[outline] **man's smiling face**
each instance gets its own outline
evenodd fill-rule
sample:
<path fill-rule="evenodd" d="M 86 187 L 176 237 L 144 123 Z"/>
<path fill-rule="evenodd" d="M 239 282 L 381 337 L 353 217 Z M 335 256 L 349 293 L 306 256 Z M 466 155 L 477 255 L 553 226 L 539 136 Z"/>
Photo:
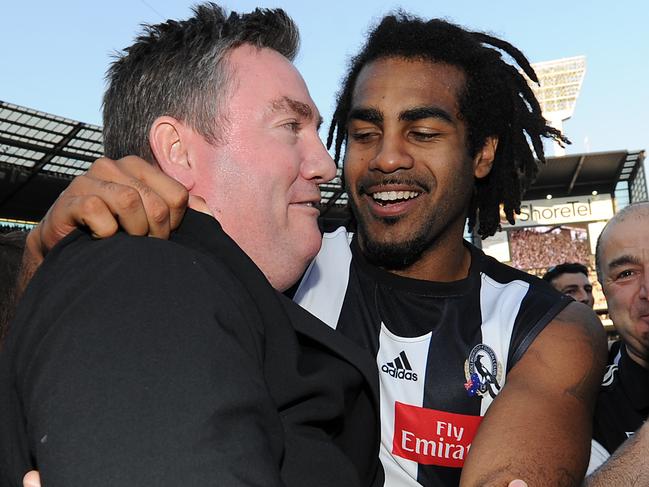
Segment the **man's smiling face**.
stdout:
<path fill-rule="evenodd" d="M 458 98 L 465 85 L 465 75 L 460 69 L 447 64 L 400 58 L 381 58 L 366 65 L 361 71 L 354 88 L 348 126 L 344 168 L 346 185 L 352 208 L 358 223 L 359 241 L 367 257 L 376 264 L 387 269 L 403 269 L 409 266 L 447 235 L 461 233 L 472 194 L 475 176 L 482 177 L 489 172 L 481 173 L 467 149 L 467 126 L 460 116 Z"/>
<path fill-rule="evenodd" d="M 645 368 L 649 368 L 649 204 L 642 204 L 629 214 L 607 226 L 600 238 L 600 279 L 607 302 L 609 314 L 618 332 L 622 337 L 630 357 Z"/>
<path fill-rule="evenodd" d="M 321 200 L 318 184 L 332 179 L 335 174 L 335 166 L 318 135 L 320 115 L 300 74 L 290 62 L 276 51 L 244 45 L 233 50 L 228 59 L 232 72 L 232 93 L 225 107 L 223 119 L 224 142 L 212 145 L 205 142 L 200 159 L 202 177 L 191 192 L 205 198 L 213 214 L 221 223 L 224 229 L 263 271 L 276 289 L 284 290 L 297 280 L 321 246 L 321 236 L 317 223 L 319 212 L 315 205 Z"/>

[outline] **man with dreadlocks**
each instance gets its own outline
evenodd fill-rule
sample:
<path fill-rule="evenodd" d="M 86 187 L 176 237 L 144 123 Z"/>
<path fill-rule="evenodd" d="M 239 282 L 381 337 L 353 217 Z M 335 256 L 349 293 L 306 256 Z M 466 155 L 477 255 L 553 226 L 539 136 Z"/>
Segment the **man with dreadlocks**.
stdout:
<path fill-rule="evenodd" d="M 588 458 L 591 413 L 604 358 L 604 332 L 591 311 L 559 294 L 537 279 L 499 263 L 463 241 L 465 222 L 485 238 L 500 228 L 500 204 L 511 224 L 519 210 L 522 191 L 539 170 L 528 140 L 543 161 L 542 137 L 568 142 L 544 120 L 538 103 L 520 72 L 502 59 L 501 50 L 513 58 L 533 81 L 537 77 L 522 53 L 507 42 L 439 20 L 424 21 L 401 13 L 385 17 L 370 34 L 364 48 L 353 60 L 339 95 L 328 142 L 334 143 L 336 160 L 344 153 L 344 179 L 357 230 L 350 246 L 345 231 L 324 236 L 323 248 L 302 281 L 295 299 L 324 321 L 369 349 L 376 357 L 381 383 L 382 460 L 388 485 L 457 485 L 465 460 L 467 467 L 462 478 L 467 484 L 500 485 L 518 475 L 536 485 L 575 485 L 583 475 Z"/>
<path fill-rule="evenodd" d="M 517 68 L 503 60 L 501 50 L 512 58 L 533 81 L 537 78 L 523 54 L 507 42 L 439 20 L 426 21 L 399 13 L 386 16 L 370 33 L 364 49 L 353 59 L 339 96 L 329 136 L 338 160 L 344 152 L 344 179 L 357 229 L 353 238 L 343 229 L 324 236 L 323 249 L 306 273 L 294 299 L 328 324 L 366 348 L 376 357 L 380 378 L 382 437 L 381 459 L 386 473 L 386 485 L 457 485 L 462 475 L 462 485 L 505 485 L 514 478 L 524 478 L 532 485 L 578 485 L 582 480 L 588 461 L 592 409 L 606 354 L 604 333 L 592 311 L 553 290 L 547 283 L 498 263 L 462 239 L 466 220 L 484 238 L 499 229 L 501 204 L 510 223 L 520 206 L 521 194 L 538 169 L 533 152 L 543 162 L 542 137 L 568 142 L 543 119 L 539 105 Z M 122 223 L 135 212 L 115 204 L 114 186 L 105 186 L 106 175 L 97 171 L 75 182 L 29 241 L 31 250 L 46 246 L 74 222 L 90 221 L 78 211 L 89 193 L 108 201 L 100 211 L 114 225 L 112 214 Z M 143 182 L 132 183 L 133 170 L 116 162 L 110 178 L 140 190 L 144 208 L 160 207 L 160 201 Z M 167 234 L 170 218 L 162 211 L 162 218 L 143 219 L 144 233 Z"/>

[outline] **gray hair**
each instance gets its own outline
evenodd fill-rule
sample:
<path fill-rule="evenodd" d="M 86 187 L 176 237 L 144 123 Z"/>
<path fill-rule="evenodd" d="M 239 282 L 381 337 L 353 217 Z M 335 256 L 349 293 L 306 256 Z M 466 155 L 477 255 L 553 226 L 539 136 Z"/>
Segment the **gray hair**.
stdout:
<path fill-rule="evenodd" d="M 132 153 L 151 162 L 155 160 L 149 144 L 149 131 L 154 120 L 161 116 L 171 116 L 187 124 L 203 136 L 210 143 L 222 142 L 225 120 L 223 111 L 232 89 L 233 74 L 227 62 L 229 52 L 244 44 L 275 50 L 291 61 L 295 58 L 299 47 L 299 31 L 292 19 L 281 9 L 257 9 L 249 13 L 226 12 L 223 8 L 213 3 L 204 3 L 193 8 L 194 16 L 182 21 L 171 20 L 155 25 L 144 25 L 142 34 L 136 38 L 135 43 L 117 55 L 106 75 L 107 87 L 103 101 L 104 142 L 105 154 L 114 160 Z M 216 130 L 217 117 L 220 125 Z"/>

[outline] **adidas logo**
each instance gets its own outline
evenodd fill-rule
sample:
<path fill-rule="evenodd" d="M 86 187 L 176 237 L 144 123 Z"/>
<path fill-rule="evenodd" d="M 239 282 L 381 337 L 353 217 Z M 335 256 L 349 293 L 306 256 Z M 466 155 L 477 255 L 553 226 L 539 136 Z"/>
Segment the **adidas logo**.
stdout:
<path fill-rule="evenodd" d="M 400 353 L 393 361 L 385 363 L 381 368 L 382 372 L 386 373 L 394 378 L 412 381 L 417 381 L 418 379 L 417 374 L 413 371 L 404 350 L 400 352 Z"/>

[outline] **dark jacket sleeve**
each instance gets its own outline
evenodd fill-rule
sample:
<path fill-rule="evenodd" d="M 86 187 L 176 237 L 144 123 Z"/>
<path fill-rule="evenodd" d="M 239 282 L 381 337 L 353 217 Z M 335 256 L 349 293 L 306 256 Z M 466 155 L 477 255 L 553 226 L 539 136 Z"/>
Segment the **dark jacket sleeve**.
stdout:
<path fill-rule="evenodd" d="M 16 389 L 23 410 L 29 446 L 44 485 L 50 487 L 142 485 L 171 486 L 217 485 L 230 486 L 281 486 L 279 469 L 282 455 L 282 427 L 264 381 L 261 367 L 263 334 L 259 327 L 256 307 L 238 281 L 223 266 L 174 243 L 120 236 L 107 241 L 88 242 L 82 237 L 64 247 L 43 272 L 21 306 L 15 347 Z"/>

